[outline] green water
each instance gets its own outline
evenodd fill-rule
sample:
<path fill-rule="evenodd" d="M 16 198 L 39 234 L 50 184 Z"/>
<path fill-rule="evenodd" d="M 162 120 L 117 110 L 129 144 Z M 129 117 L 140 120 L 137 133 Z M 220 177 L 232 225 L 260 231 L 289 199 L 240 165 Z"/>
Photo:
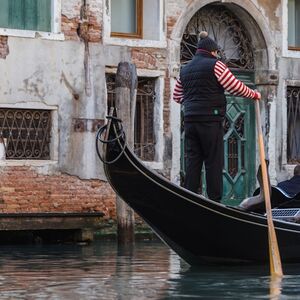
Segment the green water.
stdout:
<path fill-rule="evenodd" d="M 0 299 L 81 299 L 204 299 L 273 299 L 270 295 L 270 280 L 268 266 L 234 267 L 207 266 L 191 268 L 163 244 L 157 241 L 149 241 L 145 242 L 138 242 L 127 248 L 117 246 L 116 242 L 99 242 L 88 246 L 80 245 L 0 246 Z M 300 299 L 300 265 L 284 266 L 285 275 L 278 289 L 280 295 L 276 299 Z"/>

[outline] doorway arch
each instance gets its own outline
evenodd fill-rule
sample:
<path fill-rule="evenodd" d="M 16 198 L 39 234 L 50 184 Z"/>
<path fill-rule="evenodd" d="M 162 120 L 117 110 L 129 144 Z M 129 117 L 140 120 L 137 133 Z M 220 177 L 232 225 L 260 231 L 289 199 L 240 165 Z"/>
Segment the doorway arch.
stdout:
<path fill-rule="evenodd" d="M 247 11 L 241 7 L 235 4 L 214 2 L 204 6 L 195 12 L 186 25 L 180 41 L 180 64 L 183 65 L 193 58 L 195 53 L 199 34 L 202 30 L 207 31 L 210 37 L 214 39 L 221 48 L 220 52 L 222 59 L 228 66 L 234 74 L 250 87 L 255 89 L 255 71 L 258 69 L 268 69 L 269 62 L 267 52 L 267 48 L 263 36 L 256 23 Z M 224 139 L 224 147 L 225 151 L 223 175 L 224 186 L 223 203 L 234 205 L 239 203 L 246 197 L 252 194 L 255 188 L 256 180 L 255 176 L 256 160 L 255 121 L 254 103 L 247 99 L 227 95 L 227 110 L 224 127 L 225 132 Z M 183 132 L 181 133 L 181 177 L 184 178 L 184 170 L 185 166 L 184 161 Z M 202 181 L 203 188 L 205 189 L 205 180 Z"/>

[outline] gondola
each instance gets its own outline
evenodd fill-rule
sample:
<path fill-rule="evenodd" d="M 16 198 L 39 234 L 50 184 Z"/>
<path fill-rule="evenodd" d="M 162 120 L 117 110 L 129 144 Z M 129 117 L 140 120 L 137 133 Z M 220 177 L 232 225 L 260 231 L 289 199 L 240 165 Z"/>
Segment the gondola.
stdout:
<path fill-rule="evenodd" d="M 195 265 L 211 263 L 216 264 L 267 263 L 269 259 L 268 236 L 268 228 L 267 221 L 262 204 L 255 204 L 253 211 L 240 207 L 233 207 L 214 202 L 202 196 L 189 191 L 171 182 L 156 172 L 149 169 L 126 145 L 126 138 L 121 122 L 114 113 L 108 116 L 108 123 L 98 130 L 96 138 L 96 150 L 104 164 L 104 168 L 107 179 L 113 189 L 150 227 L 164 242 L 184 260 L 191 265 Z M 289 207 L 286 203 L 295 203 L 299 198 L 299 194 L 292 199 L 282 198 L 276 189 L 275 194 L 277 200 L 282 204 L 282 208 L 278 208 L 282 213 L 281 217 L 275 218 L 274 223 L 282 262 L 300 262 L 300 225 L 296 217 L 285 218 L 294 211 L 296 216 L 300 209 L 294 206 Z"/>

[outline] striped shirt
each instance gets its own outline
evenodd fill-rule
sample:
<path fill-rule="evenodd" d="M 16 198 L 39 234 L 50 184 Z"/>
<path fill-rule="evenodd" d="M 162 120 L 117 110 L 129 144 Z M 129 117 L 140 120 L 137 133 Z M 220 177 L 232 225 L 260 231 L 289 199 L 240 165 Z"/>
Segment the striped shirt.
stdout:
<path fill-rule="evenodd" d="M 237 96 L 244 97 L 252 99 L 258 99 L 259 97 L 257 92 L 253 90 L 248 87 L 242 82 L 236 78 L 225 64 L 218 60 L 214 68 L 214 73 L 218 81 L 225 90 L 231 94 Z M 182 84 L 179 77 L 175 85 L 173 93 L 173 100 L 178 103 L 182 103 L 183 99 L 183 89 Z"/>

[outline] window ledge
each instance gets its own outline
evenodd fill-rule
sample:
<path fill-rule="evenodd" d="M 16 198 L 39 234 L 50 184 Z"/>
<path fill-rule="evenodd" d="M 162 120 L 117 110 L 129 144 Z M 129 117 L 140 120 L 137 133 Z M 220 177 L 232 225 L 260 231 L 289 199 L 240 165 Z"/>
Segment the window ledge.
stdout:
<path fill-rule="evenodd" d="M 58 166 L 58 161 L 54 160 L 25 160 L 27 159 L 21 160 L 16 160 L 9 159 L 5 160 L 0 160 L 0 168 L 1 166 L 10 167 L 21 166 L 40 167 Z"/>
<path fill-rule="evenodd" d="M 50 40 L 57 40 L 61 41 L 65 39 L 64 34 L 62 33 L 58 33 L 46 32 L 38 31 L 26 30 L 14 29 L 0 28 L 0 35 L 5 36 L 11 36 L 25 38 L 38 38 Z"/>
<path fill-rule="evenodd" d="M 59 168 L 58 161 L 52 160 L 0 160 L 0 169 L 3 168 L 25 167 L 27 167 L 31 170 L 33 170 L 39 174 L 44 175 L 54 175 L 58 173 L 59 172 Z"/>
<path fill-rule="evenodd" d="M 283 53 L 283 56 L 289 58 L 300 58 L 300 48 L 299 50 L 295 49 L 291 50 L 290 49 L 286 49 Z"/>
<path fill-rule="evenodd" d="M 140 47 L 159 48 L 166 48 L 167 46 L 167 44 L 166 40 L 156 40 L 136 39 L 120 38 L 114 37 L 108 37 L 104 38 L 104 44 L 123 46 Z"/>
<path fill-rule="evenodd" d="M 143 164 L 147 167 L 149 167 L 155 170 L 162 170 L 163 168 L 163 164 L 162 162 L 148 161 L 143 161 Z"/>

